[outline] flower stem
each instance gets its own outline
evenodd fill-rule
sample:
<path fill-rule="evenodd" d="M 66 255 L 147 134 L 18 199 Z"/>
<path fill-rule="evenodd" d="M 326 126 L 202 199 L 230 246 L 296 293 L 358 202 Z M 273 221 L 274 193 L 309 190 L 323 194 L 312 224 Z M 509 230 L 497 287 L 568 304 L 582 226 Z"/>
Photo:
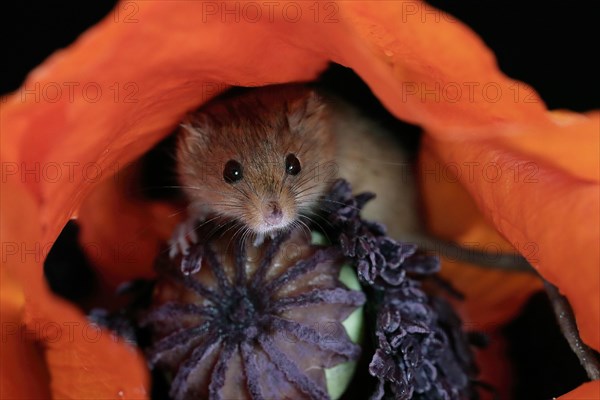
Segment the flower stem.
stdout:
<path fill-rule="evenodd" d="M 562 332 L 573 352 L 575 353 L 586 372 L 590 380 L 596 380 L 600 379 L 600 362 L 594 350 L 589 347 L 581 340 L 576 323 L 573 311 L 567 299 L 559 292 L 558 288 L 549 282 L 544 280 L 545 289 L 550 300 L 558 323 Z"/>
<path fill-rule="evenodd" d="M 535 271 L 526 259 L 521 255 L 517 253 L 507 253 L 503 252 L 497 253 L 489 253 L 474 247 L 466 247 L 450 242 L 435 238 L 428 237 L 425 235 L 407 235 L 401 238 L 402 242 L 414 243 L 422 249 L 429 251 L 452 262 L 465 262 L 486 268 L 499 269 L 516 272 L 522 272 L 535 273 Z"/>

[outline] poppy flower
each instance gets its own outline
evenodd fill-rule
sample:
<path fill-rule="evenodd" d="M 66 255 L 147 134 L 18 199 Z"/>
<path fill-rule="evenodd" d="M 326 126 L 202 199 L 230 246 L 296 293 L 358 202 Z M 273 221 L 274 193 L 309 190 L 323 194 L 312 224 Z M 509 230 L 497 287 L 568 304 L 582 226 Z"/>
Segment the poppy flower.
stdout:
<path fill-rule="evenodd" d="M 169 206 L 142 202 L 126 191 L 135 165 L 125 167 L 169 133 L 185 113 L 232 85 L 254 86 L 272 83 L 313 80 L 331 61 L 350 67 L 365 81 L 388 110 L 399 119 L 421 126 L 425 132 L 420 168 L 425 214 L 431 233 L 459 243 L 492 243 L 521 252 L 542 277 L 555 284 L 572 304 L 582 340 L 593 349 L 600 350 L 600 256 L 598 252 L 600 210 L 598 113 L 549 112 L 534 90 L 524 90 L 516 97 L 492 97 L 489 91 L 474 90 L 471 96 L 458 96 L 458 90 L 477 83 L 507 94 L 517 83 L 499 72 L 493 54 L 470 29 L 455 20 L 440 17 L 433 25 L 408 16 L 407 7 L 426 7 L 422 2 L 386 2 L 375 8 L 365 2 L 279 2 L 271 5 L 232 3 L 232 9 L 218 2 L 184 2 L 174 7 L 167 2 L 125 2 L 65 50 L 56 53 L 30 74 L 20 90 L 3 98 L 0 111 L 2 185 L 0 210 L 2 241 L 2 368 L 0 372 L 2 397 L 109 398 L 148 398 L 149 378 L 142 355 L 131 344 L 88 322 L 79 308 L 51 294 L 42 274 L 43 258 L 70 217 L 78 216 L 82 229 L 81 239 L 103 280 L 109 285 L 151 274 L 151 263 L 174 223 Z M 461 308 L 465 320 L 477 326 L 496 325 L 509 318 L 538 285 L 533 277 L 519 278 L 447 262 L 451 282 L 466 293 L 467 300 Z M 600 392 L 597 380 L 583 385 L 563 398 L 590 398 Z M 426 101 L 429 91 L 444 93 L 444 101 Z M 502 286 L 502 291 L 486 291 L 486 285 Z M 442 175 L 451 179 L 431 179 L 431 172 Z M 504 304 L 499 312 L 493 311 L 496 304 Z"/>

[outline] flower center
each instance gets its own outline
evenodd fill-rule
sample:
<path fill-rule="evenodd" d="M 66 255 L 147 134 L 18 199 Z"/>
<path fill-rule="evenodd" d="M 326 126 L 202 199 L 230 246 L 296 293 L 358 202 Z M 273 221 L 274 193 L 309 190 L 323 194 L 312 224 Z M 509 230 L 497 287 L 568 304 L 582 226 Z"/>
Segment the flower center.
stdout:
<path fill-rule="evenodd" d="M 250 329 L 257 327 L 259 320 L 257 306 L 245 288 L 242 288 L 245 290 L 236 290 L 227 301 L 223 302 L 227 305 L 223 309 L 222 326 L 235 335 L 240 334 L 247 335 L 249 331 L 254 331 L 257 329 Z"/>

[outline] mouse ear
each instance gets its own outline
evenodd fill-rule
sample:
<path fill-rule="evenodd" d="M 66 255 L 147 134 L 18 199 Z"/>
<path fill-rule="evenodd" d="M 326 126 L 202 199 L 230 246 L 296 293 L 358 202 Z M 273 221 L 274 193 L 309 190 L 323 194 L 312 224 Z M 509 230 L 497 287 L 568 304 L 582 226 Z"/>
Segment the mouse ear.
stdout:
<path fill-rule="evenodd" d="M 288 121 L 291 128 L 296 128 L 309 120 L 315 120 L 320 117 L 325 107 L 323 99 L 316 91 L 311 89 L 302 97 L 289 101 L 287 105 L 287 109 Z"/>
<path fill-rule="evenodd" d="M 203 142 L 207 141 L 211 126 L 209 118 L 206 114 L 202 113 L 188 113 L 184 118 L 180 124 L 181 131 L 185 133 L 185 136 L 192 137 Z"/>

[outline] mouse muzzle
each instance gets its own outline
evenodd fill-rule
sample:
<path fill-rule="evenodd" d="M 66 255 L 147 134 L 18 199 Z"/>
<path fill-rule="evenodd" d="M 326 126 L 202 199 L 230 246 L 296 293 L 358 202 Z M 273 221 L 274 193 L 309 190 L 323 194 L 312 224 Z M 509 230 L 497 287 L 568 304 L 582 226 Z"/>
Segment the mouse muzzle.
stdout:
<path fill-rule="evenodd" d="M 276 201 L 269 201 L 262 204 L 262 212 L 263 220 L 266 225 L 270 227 L 279 227 L 283 220 L 283 212 L 280 204 Z"/>

